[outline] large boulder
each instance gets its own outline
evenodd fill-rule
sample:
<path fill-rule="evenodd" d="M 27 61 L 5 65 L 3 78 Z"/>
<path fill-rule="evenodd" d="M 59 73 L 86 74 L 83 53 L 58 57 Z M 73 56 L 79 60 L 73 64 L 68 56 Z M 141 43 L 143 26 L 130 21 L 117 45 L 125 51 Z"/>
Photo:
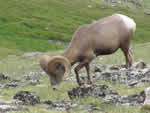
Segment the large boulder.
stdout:
<path fill-rule="evenodd" d="M 68 97 L 69 95 L 70 99 L 79 98 L 84 98 L 90 96 L 94 97 L 99 99 L 105 103 L 113 104 L 117 105 L 126 106 L 134 106 L 143 104 L 146 97 L 145 95 L 145 91 L 141 91 L 140 93 L 136 94 L 120 96 L 118 94 L 113 88 L 105 85 L 92 85 L 94 86 L 86 87 L 81 87 L 73 88 L 72 90 L 68 91 Z"/>
<path fill-rule="evenodd" d="M 117 96 L 118 94 L 113 88 L 105 85 L 93 85 L 89 87 L 81 87 L 73 88 L 72 90 L 68 91 L 68 96 L 69 94 L 70 99 L 77 98 L 81 98 L 89 96 L 97 97 L 100 98 L 104 98 L 109 95 L 113 95 Z"/>
<path fill-rule="evenodd" d="M 40 98 L 39 94 L 38 94 L 35 92 L 23 91 L 19 91 L 21 92 L 16 93 L 14 97 L 12 98 L 22 101 L 23 104 L 27 105 L 31 105 L 40 104 Z"/>

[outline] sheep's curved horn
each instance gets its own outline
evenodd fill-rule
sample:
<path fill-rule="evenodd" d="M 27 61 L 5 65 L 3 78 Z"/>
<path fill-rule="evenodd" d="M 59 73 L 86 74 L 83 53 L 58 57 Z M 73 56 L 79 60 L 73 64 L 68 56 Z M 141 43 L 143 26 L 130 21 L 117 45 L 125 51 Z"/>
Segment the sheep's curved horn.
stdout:
<path fill-rule="evenodd" d="M 50 61 L 51 57 L 47 55 L 42 55 L 40 58 L 40 65 L 43 70 L 48 74 L 48 62 Z"/>
<path fill-rule="evenodd" d="M 65 77 L 69 75 L 71 70 L 71 65 L 68 59 L 63 56 L 54 56 L 52 57 L 51 57 L 48 63 L 48 71 L 49 73 L 54 72 L 55 64 L 59 63 L 60 64 L 61 64 L 65 67 L 65 71 L 64 76 Z"/>

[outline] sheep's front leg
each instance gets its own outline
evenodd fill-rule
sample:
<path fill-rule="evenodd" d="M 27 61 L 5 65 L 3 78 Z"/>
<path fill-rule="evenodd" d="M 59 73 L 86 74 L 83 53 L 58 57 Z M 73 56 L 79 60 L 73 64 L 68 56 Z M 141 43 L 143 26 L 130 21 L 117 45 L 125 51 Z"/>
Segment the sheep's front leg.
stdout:
<path fill-rule="evenodd" d="M 76 69 L 73 71 L 75 71 L 77 83 L 78 83 L 80 87 L 82 84 L 80 80 L 78 72 L 81 70 L 79 69 L 82 69 L 85 64 L 84 62 L 80 62 L 82 63 L 78 63 L 80 64 L 74 68 Z"/>
<path fill-rule="evenodd" d="M 91 78 L 90 75 L 90 68 L 89 63 L 86 63 L 85 67 L 87 72 L 88 78 L 88 83 L 87 81 L 88 84 L 92 84 Z"/>

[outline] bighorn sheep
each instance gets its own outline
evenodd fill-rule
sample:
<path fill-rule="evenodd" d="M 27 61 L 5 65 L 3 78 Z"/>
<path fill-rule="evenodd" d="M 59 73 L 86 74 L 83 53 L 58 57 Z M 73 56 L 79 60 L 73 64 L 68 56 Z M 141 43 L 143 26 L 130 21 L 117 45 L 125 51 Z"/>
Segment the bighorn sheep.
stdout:
<path fill-rule="evenodd" d="M 90 71 L 89 63 L 96 57 L 100 55 L 106 55 L 111 54 L 118 50 L 120 47 L 123 52 L 125 56 L 126 60 L 126 66 L 127 68 L 131 66 L 132 64 L 132 60 L 130 46 L 130 41 L 136 29 L 136 24 L 133 19 L 121 14 L 114 14 L 111 16 L 109 16 L 99 20 L 91 24 L 86 25 L 82 26 L 76 31 L 68 48 L 67 48 L 62 56 L 54 56 L 52 57 L 45 55 L 41 57 L 40 62 L 41 68 L 49 75 L 51 82 L 52 86 L 60 83 L 60 82 L 65 74 L 66 75 L 70 72 L 71 68 L 72 65 L 78 62 L 79 63 L 75 68 L 74 70 L 76 75 L 76 79 L 79 85 L 83 85 L 82 84 L 79 78 L 79 74 L 78 73 L 81 68 L 85 67 L 88 77 L 88 84 L 91 84 L 90 74 L 89 69 Z"/>

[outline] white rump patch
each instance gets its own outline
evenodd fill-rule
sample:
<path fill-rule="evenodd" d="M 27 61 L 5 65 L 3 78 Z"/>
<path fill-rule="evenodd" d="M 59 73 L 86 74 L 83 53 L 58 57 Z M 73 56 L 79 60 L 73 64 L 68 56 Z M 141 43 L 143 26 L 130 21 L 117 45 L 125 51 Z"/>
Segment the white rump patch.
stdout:
<path fill-rule="evenodd" d="M 127 16 L 120 14 L 115 14 L 119 16 L 123 19 L 123 20 L 125 24 L 126 24 L 129 29 L 133 30 L 134 33 L 136 30 L 136 24 L 133 19 L 132 19 Z"/>

